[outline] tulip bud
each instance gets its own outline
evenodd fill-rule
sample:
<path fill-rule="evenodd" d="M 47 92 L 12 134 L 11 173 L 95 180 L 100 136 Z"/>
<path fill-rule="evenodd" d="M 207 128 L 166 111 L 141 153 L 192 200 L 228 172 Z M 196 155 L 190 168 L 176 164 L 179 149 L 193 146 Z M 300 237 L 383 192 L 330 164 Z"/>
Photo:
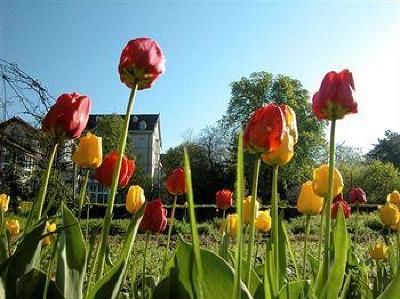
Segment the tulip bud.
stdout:
<path fill-rule="evenodd" d="M 20 228 L 19 221 L 17 219 L 14 219 L 6 221 L 6 227 L 8 231 L 11 236 L 15 236 L 19 234 L 20 230 Z"/>
<path fill-rule="evenodd" d="M 324 198 L 319 196 L 315 194 L 312 187 L 312 182 L 310 181 L 306 181 L 308 182 L 303 183 L 301 187 L 300 193 L 297 202 L 297 209 L 300 213 L 304 214 L 315 215 L 320 214 L 322 210 L 324 201 Z"/>
<path fill-rule="evenodd" d="M 282 142 L 283 134 L 286 128 L 285 118 L 280 107 L 274 104 L 269 104 L 256 110 L 252 115 L 244 132 L 244 147 L 248 152 L 258 154 L 266 154 L 279 148 Z"/>
<path fill-rule="evenodd" d="M 10 199 L 8 195 L 6 194 L 0 194 L 0 208 L 3 213 L 7 212 L 8 210 L 9 201 Z"/>
<path fill-rule="evenodd" d="M 346 201 L 343 199 L 343 195 L 341 194 L 339 194 L 334 200 L 333 204 L 331 206 L 331 218 L 336 219 L 338 210 L 339 209 L 339 205 L 341 205 L 344 215 L 344 216 L 346 219 L 350 217 L 351 211 L 351 207 L 347 205 Z"/>
<path fill-rule="evenodd" d="M 186 185 L 185 180 L 184 169 L 182 168 L 176 168 L 171 172 L 167 178 L 166 183 L 166 187 L 168 192 L 173 195 L 181 195 L 185 193 L 186 191 Z"/>
<path fill-rule="evenodd" d="M 216 204 L 218 209 L 227 209 L 231 207 L 232 207 L 233 203 L 232 193 L 230 190 L 226 189 L 222 189 L 216 193 Z"/>
<path fill-rule="evenodd" d="M 76 150 L 73 155 L 73 161 L 82 168 L 97 168 L 101 165 L 102 161 L 102 138 L 90 133 L 87 134 L 87 135 L 81 138 L 78 145 Z"/>
<path fill-rule="evenodd" d="M 49 224 L 51 223 L 47 222 L 46 225 L 46 229 L 47 233 L 50 233 L 56 231 L 57 225 L 56 227 L 56 223 Z M 51 244 L 51 240 L 50 236 L 45 236 L 42 240 L 42 244 L 43 246 L 47 246 Z"/>
<path fill-rule="evenodd" d="M 121 82 L 125 83 L 128 87 L 133 88 L 138 83 L 138 90 L 150 88 L 160 75 L 165 72 L 165 60 L 162 51 L 157 42 L 149 38 L 138 38 L 128 42 L 128 43 L 121 53 L 119 68 L 118 67 Z"/>
<path fill-rule="evenodd" d="M 322 197 L 327 198 L 329 193 L 328 186 L 329 167 L 327 164 L 323 164 L 313 171 L 313 180 L 312 182 L 313 186 L 313 190 L 315 194 Z M 344 184 L 343 183 L 343 179 L 339 171 L 334 167 L 333 174 L 333 196 L 335 197 L 342 192 Z"/>
<path fill-rule="evenodd" d="M 398 207 L 394 204 L 390 203 L 386 203 L 384 206 L 380 207 L 379 208 L 381 219 L 384 224 L 388 226 L 391 226 L 397 224 L 399 221 L 400 216 Z"/>
<path fill-rule="evenodd" d="M 265 233 L 269 231 L 271 228 L 271 221 L 270 210 L 267 210 L 263 211 L 259 211 L 257 214 L 255 221 L 255 225 L 256 229 L 260 231 Z"/>
<path fill-rule="evenodd" d="M 148 231 L 154 233 L 160 233 L 166 229 L 167 223 L 167 210 L 163 208 L 162 201 L 161 203 L 161 198 L 158 198 L 152 201 L 151 201 L 146 204 L 143 217 L 140 225 L 140 229 L 144 231 Z"/>
<path fill-rule="evenodd" d="M 400 208 L 400 193 L 396 190 L 394 190 L 394 191 L 387 195 L 387 201 L 394 204 L 398 207 Z"/>
<path fill-rule="evenodd" d="M 250 208 L 252 197 L 253 196 L 247 196 L 243 201 L 242 211 L 243 213 L 242 217 L 243 219 L 244 224 L 248 224 L 250 220 Z M 257 215 L 259 204 L 257 200 L 255 202 L 255 214 Z"/>
<path fill-rule="evenodd" d="M 226 218 L 226 232 L 231 236 L 236 236 L 238 232 L 238 226 L 239 228 L 238 221 L 238 214 L 234 213 L 236 214 L 229 214 Z"/>
<path fill-rule="evenodd" d="M 50 109 L 42 121 L 42 127 L 43 131 L 50 132 L 59 137 L 64 137 L 72 139 L 79 138 L 86 126 L 88 121 L 91 102 L 87 96 L 83 96 L 76 93 L 72 93 L 70 94 L 63 94 L 59 97 L 54 105 Z"/>
<path fill-rule="evenodd" d="M 319 120 L 329 120 L 342 119 L 345 115 L 358 112 L 357 102 L 353 99 L 352 90 L 354 90 L 354 84 L 352 74 L 349 70 L 344 70 L 339 73 L 332 71 L 326 74 L 321 84 L 319 91 L 314 94 L 312 101 L 312 109 Z"/>
<path fill-rule="evenodd" d="M 118 158 L 118 153 L 112 152 L 105 156 L 101 165 L 101 166 L 96 169 L 96 178 L 99 183 L 107 187 L 111 187 L 113 174 L 115 165 Z M 123 155 L 121 166 L 120 174 L 118 182 L 118 187 L 125 187 L 128 183 L 130 179 L 133 175 L 136 167 L 134 160 L 130 160 Z"/>
<path fill-rule="evenodd" d="M 126 198 L 126 208 L 129 213 L 133 215 L 134 214 L 142 207 L 145 201 L 145 198 L 144 191 L 140 186 L 134 185 L 136 186 L 131 186 L 128 191 Z"/>
<path fill-rule="evenodd" d="M 351 189 L 349 193 L 349 200 L 351 204 L 363 204 L 367 203 L 367 200 L 365 192 L 359 187 L 355 187 Z"/>
<path fill-rule="evenodd" d="M 382 260 L 386 258 L 387 254 L 387 250 L 388 250 L 385 244 L 380 243 L 376 243 L 374 247 L 369 250 L 369 254 L 370 258 L 377 260 Z"/>

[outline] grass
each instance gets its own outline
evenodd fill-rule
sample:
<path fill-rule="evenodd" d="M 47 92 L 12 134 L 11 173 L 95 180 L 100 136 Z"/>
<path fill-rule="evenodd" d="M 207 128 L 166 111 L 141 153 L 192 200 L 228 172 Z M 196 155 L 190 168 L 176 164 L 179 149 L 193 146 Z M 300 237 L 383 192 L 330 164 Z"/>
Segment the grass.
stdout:
<path fill-rule="evenodd" d="M 364 213 L 359 217 L 360 225 L 360 232 L 359 237 L 360 243 L 356 248 L 356 254 L 359 256 L 367 257 L 368 253 L 368 248 L 373 245 L 378 237 L 385 234 L 384 226 L 380 223 L 378 212 L 372 213 Z M 152 235 L 150 241 L 147 253 L 146 274 L 156 277 L 160 277 L 160 272 L 167 241 L 167 234 L 163 233 L 164 234 Z M 304 225 L 305 217 L 296 217 L 286 222 L 286 225 L 300 271 L 301 272 L 301 262 L 303 249 L 304 235 Z M 128 219 L 117 219 L 112 221 L 109 239 L 110 259 L 113 263 L 117 260 L 121 251 L 129 221 Z M 218 251 L 220 236 L 218 229 L 221 219 L 215 219 L 198 224 L 198 230 L 200 238 L 200 244 L 202 248 Z M 145 242 L 145 234 L 139 233 L 135 242 L 129 265 L 127 281 L 132 281 L 131 277 L 134 277 L 142 273 L 143 257 L 143 253 Z M 309 241 L 309 249 L 312 255 L 317 256 L 318 244 L 318 236 L 320 220 L 319 215 L 311 218 L 311 227 Z M 182 235 L 185 239 L 190 241 L 190 225 L 182 221 L 175 221 L 171 239 L 171 253 L 175 247 L 177 236 Z M 102 218 L 89 220 L 89 235 L 96 233 L 100 238 L 100 230 L 102 222 Z M 263 262 L 263 256 L 265 240 L 271 236 L 267 235 L 262 235 L 258 234 L 256 239 L 260 241 L 258 260 L 260 264 Z M 346 220 L 349 232 L 354 234 L 356 217 L 353 214 L 352 217 Z M 294 275 L 294 271 L 293 262 L 288 258 L 288 269 L 289 277 Z M 22 227 L 25 221 L 25 217 L 13 216 L 8 216 L 7 218 L 18 218 Z M 82 229 L 85 236 L 86 220 L 82 220 Z M 123 289 L 127 289 L 128 285 L 125 283 Z"/>

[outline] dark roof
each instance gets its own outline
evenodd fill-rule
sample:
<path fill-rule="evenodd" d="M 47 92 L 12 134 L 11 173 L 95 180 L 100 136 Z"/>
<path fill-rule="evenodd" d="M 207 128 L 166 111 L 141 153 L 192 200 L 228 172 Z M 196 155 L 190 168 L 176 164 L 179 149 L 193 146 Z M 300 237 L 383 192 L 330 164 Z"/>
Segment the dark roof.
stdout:
<path fill-rule="evenodd" d="M 159 119 L 159 114 L 131 114 L 130 119 L 129 130 L 146 131 L 154 131 Z M 125 116 L 121 114 L 91 114 L 89 117 L 88 123 L 86 128 L 90 130 L 90 129 L 94 129 L 96 126 L 97 118 L 102 116 L 113 115 L 117 115 L 123 118 Z M 141 130 L 141 126 L 143 126 L 142 128 Z M 145 124 L 145 126 L 142 125 Z"/>
<path fill-rule="evenodd" d="M 35 132 L 36 133 L 41 130 L 36 128 L 26 121 L 17 116 L 15 116 L 5 121 L 0 123 L 0 128 L 6 127 L 9 124 L 15 122 L 19 123 L 26 127 L 27 129 Z"/>

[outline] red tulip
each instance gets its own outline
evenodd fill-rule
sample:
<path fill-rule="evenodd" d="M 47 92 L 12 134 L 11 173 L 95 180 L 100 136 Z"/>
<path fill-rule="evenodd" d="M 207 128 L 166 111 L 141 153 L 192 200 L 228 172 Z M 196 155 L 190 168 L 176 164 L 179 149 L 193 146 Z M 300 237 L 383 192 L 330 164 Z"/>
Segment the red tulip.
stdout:
<path fill-rule="evenodd" d="M 185 193 L 186 191 L 186 186 L 185 182 L 184 169 L 182 168 L 176 168 L 171 172 L 167 178 L 166 183 L 166 187 L 169 193 L 173 195 L 180 195 Z"/>
<path fill-rule="evenodd" d="M 341 205 L 344 213 L 345 218 L 349 218 L 351 213 L 351 207 L 348 205 L 347 204 L 343 197 L 343 194 L 341 193 L 336 196 L 332 205 L 331 206 L 331 218 L 336 219 L 337 215 L 337 210 L 338 212 L 339 205 Z"/>
<path fill-rule="evenodd" d="M 326 74 L 321 84 L 319 91 L 314 94 L 312 101 L 312 109 L 319 120 L 327 120 L 342 119 L 345 115 L 358 112 L 357 103 L 353 98 L 352 92 L 354 89 L 354 84 L 352 74 L 349 70 L 344 70 L 339 73 L 332 71 Z"/>
<path fill-rule="evenodd" d="M 250 118 L 249 122 L 244 132 L 244 147 L 251 153 L 265 154 L 279 148 L 281 144 L 284 131 L 286 127 L 285 117 L 281 108 L 274 104 L 269 104 L 256 110 Z"/>
<path fill-rule="evenodd" d="M 367 201 L 366 194 L 362 188 L 358 187 L 354 187 L 350 190 L 349 195 L 349 200 L 351 204 L 363 204 L 367 203 Z"/>
<path fill-rule="evenodd" d="M 63 94 L 59 96 L 55 104 L 50 109 L 42 121 L 42 129 L 47 132 L 52 132 L 58 136 L 73 139 L 79 138 L 82 132 L 85 128 L 87 124 L 89 116 L 89 112 L 91 107 L 91 101 L 87 96 L 83 96 L 76 93 L 69 94 Z"/>
<path fill-rule="evenodd" d="M 111 187 L 112 183 L 112 179 L 115 165 L 118 158 L 118 153 L 113 151 L 104 157 L 103 161 L 100 167 L 96 169 L 96 178 L 98 182 L 102 185 L 107 187 Z M 119 187 L 125 187 L 128 183 L 130 179 L 133 175 L 136 167 L 134 160 L 130 160 L 123 156 L 118 184 Z"/>
<path fill-rule="evenodd" d="M 134 88 L 135 84 L 138 84 L 138 89 L 146 89 L 151 87 L 152 85 L 165 70 L 165 65 L 163 53 L 157 42 L 149 38 L 140 38 L 129 41 L 127 45 L 123 50 L 121 54 L 119 68 L 120 80 L 130 88 Z"/>
<path fill-rule="evenodd" d="M 162 202 L 160 197 L 156 199 L 147 203 L 145 207 L 144 214 L 142 220 L 140 224 L 140 229 L 144 231 L 148 231 L 154 233 L 159 233 L 165 230 L 167 223 L 167 210 L 163 208 Z"/>
<path fill-rule="evenodd" d="M 216 193 L 216 204 L 218 209 L 227 209 L 231 207 L 232 207 L 233 203 L 232 193 L 230 190 L 226 189 L 222 189 Z"/>

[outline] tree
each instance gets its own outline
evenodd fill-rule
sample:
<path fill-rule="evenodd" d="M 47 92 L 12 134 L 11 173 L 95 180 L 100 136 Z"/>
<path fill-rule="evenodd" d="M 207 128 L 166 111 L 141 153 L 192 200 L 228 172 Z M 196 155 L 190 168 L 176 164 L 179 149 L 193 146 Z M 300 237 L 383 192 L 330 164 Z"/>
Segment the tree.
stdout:
<path fill-rule="evenodd" d="M 352 186 L 359 186 L 366 192 L 369 203 L 385 203 L 387 194 L 400 187 L 400 172 L 391 162 L 382 162 L 378 160 L 373 160 L 366 164 L 364 163 L 348 164 L 344 163 L 340 166 L 340 170 L 344 179 L 344 183 L 345 187 L 344 192 L 346 194 L 350 190 Z"/>
<path fill-rule="evenodd" d="M 372 150 L 367 154 L 367 158 L 372 159 L 379 160 L 385 162 L 391 162 L 396 168 L 400 169 L 400 134 L 396 132 L 389 130 L 385 130 L 385 137 L 381 139 L 378 139 L 378 144 L 376 144 Z"/>
<path fill-rule="evenodd" d="M 95 130 L 95 134 L 102 137 L 103 151 L 106 155 L 112 151 L 116 151 L 118 150 L 120 134 L 122 130 L 123 124 L 123 118 L 116 114 L 104 115 L 98 118 Z M 133 144 L 129 138 L 127 140 L 126 153 L 129 157 L 134 158 Z"/>
<path fill-rule="evenodd" d="M 321 151 L 326 144 L 324 130 L 326 123 L 317 120 L 312 112 L 310 97 L 308 91 L 304 89 L 300 81 L 283 75 L 274 76 L 270 73 L 266 72 L 251 73 L 249 78 L 243 77 L 238 81 L 231 82 L 231 98 L 226 113 L 220 122 L 226 133 L 231 137 L 231 141 L 236 141 L 238 132 L 245 127 L 252 113 L 259 108 L 269 103 L 284 104 L 288 104 L 296 112 L 299 136 L 299 141 L 295 148 L 295 155 L 292 161 L 280 170 L 280 187 L 281 195 L 287 197 L 291 194 L 295 194 L 298 187 L 303 181 L 311 177 L 312 171 L 321 155 Z M 270 198 L 270 190 L 271 168 L 263 166 L 260 173 L 259 192 L 265 198 Z M 251 155 L 245 155 L 245 165 L 252 165 L 245 168 L 245 174 L 251 184 L 253 158 Z M 235 146 L 231 150 L 236 151 Z"/>

